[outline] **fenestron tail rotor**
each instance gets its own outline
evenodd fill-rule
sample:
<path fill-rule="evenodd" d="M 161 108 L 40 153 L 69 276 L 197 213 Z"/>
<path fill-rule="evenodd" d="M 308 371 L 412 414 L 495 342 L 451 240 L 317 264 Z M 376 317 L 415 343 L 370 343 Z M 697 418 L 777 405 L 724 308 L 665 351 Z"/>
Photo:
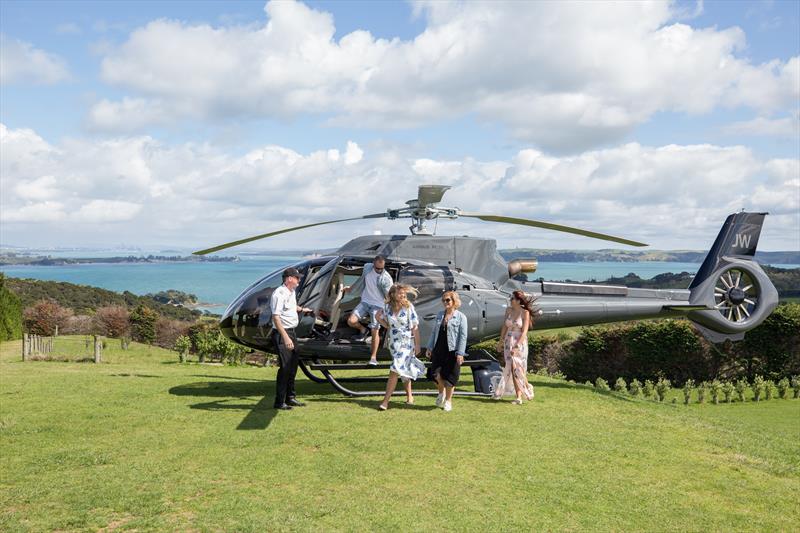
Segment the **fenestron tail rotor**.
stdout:
<path fill-rule="evenodd" d="M 727 321 L 737 323 L 747 321 L 758 307 L 758 288 L 754 279 L 746 270 L 738 268 L 731 268 L 720 275 L 714 287 L 715 307 Z"/>
<path fill-rule="evenodd" d="M 398 209 L 390 209 L 383 213 L 373 214 L 350 218 L 306 224 L 274 231 L 235 241 L 194 252 L 195 255 L 203 255 L 261 239 L 316 226 L 363 219 L 384 218 L 391 220 L 402 218 L 412 218 L 412 224 L 409 228 L 413 234 L 432 234 L 425 226 L 427 221 L 442 218 L 455 219 L 459 217 L 477 218 L 484 221 L 506 223 L 527 226 L 580 235 L 592 238 L 634 246 L 648 246 L 644 243 L 579 228 L 535 220 L 488 214 L 463 212 L 459 208 L 443 207 L 438 205 L 444 194 L 451 187 L 440 185 L 420 185 L 418 191 L 417 198 L 407 201 L 405 207 Z"/>

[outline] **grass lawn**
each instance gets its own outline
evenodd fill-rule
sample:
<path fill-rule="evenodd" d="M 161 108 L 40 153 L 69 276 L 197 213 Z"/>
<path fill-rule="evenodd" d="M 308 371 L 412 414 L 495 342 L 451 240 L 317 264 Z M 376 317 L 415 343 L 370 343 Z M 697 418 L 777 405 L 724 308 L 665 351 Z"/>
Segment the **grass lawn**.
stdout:
<path fill-rule="evenodd" d="M 327 387 L 299 378 L 297 391 L 308 407 L 277 413 L 272 409 L 275 369 L 176 363 L 176 354 L 135 344 L 125 353 L 111 340 L 102 364 L 33 361 L 21 363 L 19 341 L 0 344 L 0 531 L 84 530 L 191 531 L 442 531 L 612 530 L 617 531 L 797 531 L 800 513 L 800 399 L 690 406 L 625 398 L 539 376 L 530 376 L 536 388 L 536 400 L 521 406 L 491 400 L 458 398 L 449 414 L 435 408 L 432 397 L 417 397 L 417 406 L 407 407 L 397 398 L 388 412 L 376 411 L 377 399 L 346 399 Z M 466 369 L 462 386 L 467 389 L 472 376 Z M 669 397 L 683 397 L 677 389 Z"/>

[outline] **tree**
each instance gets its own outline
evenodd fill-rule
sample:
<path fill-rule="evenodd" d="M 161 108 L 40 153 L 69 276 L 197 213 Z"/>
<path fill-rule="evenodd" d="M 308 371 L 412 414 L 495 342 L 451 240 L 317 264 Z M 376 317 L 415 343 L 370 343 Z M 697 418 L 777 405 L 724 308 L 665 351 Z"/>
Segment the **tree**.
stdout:
<path fill-rule="evenodd" d="M 23 314 L 23 322 L 26 330 L 30 333 L 47 336 L 55 335 L 57 328 L 63 331 L 73 313 L 72 310 L 64 308 L 54 301 L 48 300 L 41 300 L 31 307 L 26 309 Z"/>
<path fill-rule="evenodd" d="M 118 305 L 100 307 L 97 311 L 94 318 L 96 330 L 101 334 L 109 337 L 118 338 L 127 337 L 130 333 L 130 314 L 126 308 Z"/>
<path fill-rule="evenodd" d="M 143 343 L 151 344 L 156 340 L 156 324 L 159 318 L 159 314 L 150 308 L 140 304 L 130 313 L 130 320 L 133 339 Z"/>
<path fill-rule="evenodd" d="M 6 287 L 4 274 L 0 272 L 0 340 L 12 340 L 22 338 L 22 307 L 19 298 Z"/>

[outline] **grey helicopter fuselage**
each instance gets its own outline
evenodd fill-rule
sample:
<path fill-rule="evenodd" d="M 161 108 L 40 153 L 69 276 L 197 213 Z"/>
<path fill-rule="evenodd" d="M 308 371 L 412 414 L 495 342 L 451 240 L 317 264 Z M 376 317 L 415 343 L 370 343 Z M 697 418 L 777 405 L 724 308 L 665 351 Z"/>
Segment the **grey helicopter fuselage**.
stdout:
<path fill-rule="evenodd" d="M 527 280 L 498 254 L 494 239 L 468 237 L 420 235 L 364 236 L 351 240 L 330 256 L 310 259 L 293 264 L 303 275 L 296 292 L 298 304 L 313 309 L 315 314 L 302 317 L 296 330 L 300 356 L 345 361 L 367 360 L 370 347 L 348 340 L 354 331 L 347 326 L 346 318 L 359 301 L 359 296 L 345 293 L 344 288 L 359 278 L 364 265 L 380 255 L 386 258 L 386 268 L 395 281 L 414 287 L 419 293 L 414 302 L 420 321 L 420 334 L 423 345 L 427 342 L 436 313 L 441 310 L 441 294 L 448 289 L 457 291 L 461 300 L 460 310 L 468 317 L 468 346 L 500 334 L 511 293 L 518 289 L 535 298 L 535 328 L 542 329 L 661 317 L 686 316 L 711 340 L 737 339 L 764 319 L 777 304 L 777 292 L 753 258 L 764 213 L 737 213 L 729 217 L 690 288 L 683 290 L 662 290 Z M 247 288 L 227 309 L 220 323 L 224 335 L 243 345 L 262 350 L 270 350 L 272 325 L 268 302 L 272 292 L 282 282 L 282 269 L 268 275 Z M 388 359 L 388 351 L 381 349 L 379 358 Z"/>

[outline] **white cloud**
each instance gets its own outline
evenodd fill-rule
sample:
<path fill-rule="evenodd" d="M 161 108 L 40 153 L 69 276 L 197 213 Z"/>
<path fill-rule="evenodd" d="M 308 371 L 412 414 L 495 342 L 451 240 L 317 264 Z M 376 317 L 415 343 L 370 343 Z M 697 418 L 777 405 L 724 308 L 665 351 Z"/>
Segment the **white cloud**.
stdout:
<path fill-rule="evenodd" d="M 29 43 L 14 39 L 8 38 L 4 35 L 0 35 L 0 85 L 19 84 L 27 83 L 34 84 L 54 84 L 69 79 L 68 69 L 63 59 L 57 55 L 49 53 L 35 47 Z"/>
<path fill-rule="evenodd" d="M 138 204 L 130 202 L 115 200 L 103 200 L 97 199 L 90 201 L 79 208 L 72 218 L 79 222 L 88 222 L 93 223 L 130 221 L 140 212 L 142 206 Z"/>
<path fill-rule="evenodd" d="M 762 159 L 746 147 L 705 145 L 649 147 L 633 143 L 571 156 L 558 156 L 532 149 L 520 150 L 511 160 L 481 161 L 469 158 L 453 161 L 423 158 L 388 147 L 363 149 L 355 144 L 303 154 L 280 146 L 265 146 L 237 156 L 207 144 L 166 145 L 149 137 L 121 137 L 113 140 L 69 139 L 52 146 L 30 130 L 13 130 L 0 125 L 1 176 L 0 213 L 5 242 L 27 242 L 44 234 L 55 243 L 117 242 L 183 244 L 199 248 L 289 226 L 374 213 L 403 206 L 421 183 L 451 184 L 443 203 L 470 211 L 531 218 L 576 226 L 648 242 L 657 248 L 701 248 L 709 246 L 727 215 L 740 209 L 770 212 L 761 242 L 762 249 L 800 249 L 800 159 Z M 532 246 L 556 248 L 598 248 L 616 245 L 541 230 L 463 220 L 439 222 L 439 232 L 496 237 L 502 246 Z M 282 248 L 331 247 L 357 235 L 380 231 L 385 234 L 406 233 L 407 221 L 370 220 L 293 233 L 255 245 Z"/>
<path fill-rule="evenodd" d="M 751 120 L 736 122 L 724 128 L 725 133 L 731 135 L 748 135 L 774 137 L 795 138 L 800 136 L 800 115 L 794 113 L 794 116 L 779 118 L 758 117 Z"/>
<path fill-rule="evenodd" d="M 794 108 L 800 95 L 799 58 L 756 65 L 737 55 L 747 44 L 741 29 L 694 28 L 680 21 L 699 13 L 701 4 L 691 13 L 664 2 L 492 2 L 416 2 L 415 13 L 426 18 L 427 28 L 413 40 L 379 39 L 359 29 L 336 40 L 333 16 L 296 2 L 270 2 L 264 7 L 269 20 L 263 25 L 217 27 L 160 19 L 132 32 L 126 42 L 103 58 L 102 75 L 105 81 L 137 93 L 126 102 L 99 102 L 90 119 L 98 129 L 122 131 L 189 117 L 214 120 L 224 117 L 283 117 L 309 113 L 325 114 L 329 123 L 383 128 L 410 127 L 477 111 L 481 119 L 503 123 L 512 134 L 552 151 L 577 151 L 618 139 L 659 111 L 705 113 L 722 106 L 751 108 L 763 114 Z"/>

